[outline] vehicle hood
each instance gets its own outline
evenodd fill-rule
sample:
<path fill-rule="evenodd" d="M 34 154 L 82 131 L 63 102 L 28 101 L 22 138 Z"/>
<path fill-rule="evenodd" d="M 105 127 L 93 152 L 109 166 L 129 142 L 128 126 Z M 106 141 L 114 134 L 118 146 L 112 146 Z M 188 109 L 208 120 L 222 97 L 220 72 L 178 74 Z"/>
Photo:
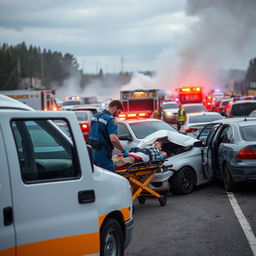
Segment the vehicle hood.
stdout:
<path fill-rule="evenodd" d="M 155 132 L 141 140 L 141 141 L 138 145 L 138 147 L 142 148 L 146 146 L 152 145 L 154 141 L 158 140 L 156 139 L 164 138 L 168 140 L 168 141 L 176 144 L 182 146 L 186 147 L 193 146 L 194 142 L 198 141 L 198 140 L 189 136 L 176 132 L 164 130 L 160 130 Z"/>

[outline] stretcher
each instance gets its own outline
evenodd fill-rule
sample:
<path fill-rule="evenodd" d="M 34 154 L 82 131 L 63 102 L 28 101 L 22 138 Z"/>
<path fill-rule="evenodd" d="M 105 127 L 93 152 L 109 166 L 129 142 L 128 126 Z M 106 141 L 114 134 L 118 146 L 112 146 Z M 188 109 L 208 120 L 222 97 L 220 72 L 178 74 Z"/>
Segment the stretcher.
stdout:
<path fill-rule="evenodd" d="M 117 169 L 116 172 L 117 173 L 128 179 L 133 189 L 132 199 L 133 201 L 138 198 L 139 203 L 144 204 L 146 200 L 146 197 L 154 197 L 158 199 L 161 206 L 165 206 L 167 202 L 167 198 L 165 195 L 161 195 L 152 189 L 148 186 L 151 181 L 155 175 L 156 173 L 161 171 L 161 167 L 163 167 L 164 160 L 159 160 L 155 161 L 141 162 L 135 163 L 123 169 Z M 170 167 L 172 166 L 165 166 L 165 168 Z"/>

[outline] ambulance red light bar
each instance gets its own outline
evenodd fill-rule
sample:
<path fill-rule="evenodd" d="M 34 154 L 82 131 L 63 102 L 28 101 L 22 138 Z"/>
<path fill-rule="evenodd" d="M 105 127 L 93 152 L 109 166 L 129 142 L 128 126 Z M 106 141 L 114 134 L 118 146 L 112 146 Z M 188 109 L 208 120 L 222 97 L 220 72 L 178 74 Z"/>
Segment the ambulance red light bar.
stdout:
<path fill-rule="evenodd" d="M 181 91 L 184 92 L 190 92 L 192 90 L 189 88 L 181 88 Z"/>

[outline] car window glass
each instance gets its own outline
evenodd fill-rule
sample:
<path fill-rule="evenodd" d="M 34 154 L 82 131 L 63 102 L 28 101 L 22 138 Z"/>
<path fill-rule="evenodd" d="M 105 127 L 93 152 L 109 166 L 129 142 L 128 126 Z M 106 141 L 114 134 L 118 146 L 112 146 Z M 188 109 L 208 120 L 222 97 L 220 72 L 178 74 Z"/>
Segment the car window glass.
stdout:
<path fill-rule="evenodd" d="M 128 129 L 125 124 L 119 123 L 118 124 L 118 136 L 123 135 L 130 135 L 130 133 Z"/>
<path fill-rule="evenodd" d="M 22 179 L 26 183 L 44 182 L 78 178 L 80 175 L 80 168 L 77 153 L 74 144 L 72 144 L 68 138 L 64 136 L 52 122 L 47 120 L 14 120 L 11 124 L 19 158 Z M 69 126 L 67 122 L 65 126 Z"/>
<path fill-rule="evenodd" d="M 247 141 L 256 141 L 256 125 L 250 125 L 252 126 L 241 127 L 240 129 L 243 139 Z"/>
<path fill-rule="evenodd" d="M 235 116 L 248 116 L 252 111 L 256 109 L 256 103 L 248 102 L 249 103 L 234 104 L 232 108 L 231 113 Z"/>
<path fill-rule="evenodd" d="M 130 126 L 133 131 L 135 135 L 138 139 L 142 139 L 155 132 L 159 130 L 166 130 L 176 132 L 178 131 L 170 125 L 162 121 L 152 121 L 146 122 L 148 121 L 141 121 L 143 122 L 130 123 Z"/>
<path fill-rule="evenodd" d="M 213 114 L 209 115 L 205 114 L 206 115 L 201 114 L 203 115 L 190 116 L 189 119 L 189 123 L 197 123 L 210 122 L 222 119 L 222 116 L 218 114 Z"/>
<path fill-rule="evenodd" d="M 75 111 L 75 115 L 76 115 L 78 121 L 88 121 L 88 117 L 89 119 L 88 114 L 88 113 L 84 111 Z"/>
<path fill-rule="evenodd" d="M 201 140 L 205 140 L 208 135 L 211 131 L 214 126 L 216 126 L 216 124 L 211 124 L 207 125 L 203 128 L 199 134 L 198 139 Z"/>
<path fill-rule="evenodd" d="M 219 142 L 222 143 L 230 143 L 233 136 L 232 128 L 230 126 L 226 126 L 222 131 L 220 135 L 219 136 Z"/>
<path fill-rule="evenodd" d="M 174 109 L 179 108 L 178 104 L 176 103 L 165 103 L 167 104 L 162 104 L 162 108 L 165 109 Z"/>
<path fill-rule="evenodd" d="M 202 105 L 192 105 L 188 106 L 184 106 L 184 111 L 185 109 L 186 113 L 201 112 L 207 111 L 206 110 L 206 108 Z"/>

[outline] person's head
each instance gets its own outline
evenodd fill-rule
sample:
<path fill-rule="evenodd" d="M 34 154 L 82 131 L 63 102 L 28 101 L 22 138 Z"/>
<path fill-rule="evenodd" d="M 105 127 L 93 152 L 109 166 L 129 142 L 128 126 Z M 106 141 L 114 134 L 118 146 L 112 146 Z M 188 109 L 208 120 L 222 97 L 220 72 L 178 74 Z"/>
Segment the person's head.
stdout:
<path fill-rule="evenodd" d="M 157 147 L 159 150 L 162 150 L 163 142 L 160 140 L 156 140 L 153 144 L 153 146 Z"/>
<path fill-rule="evenodd" d="M 116 100 L 114 100 L 110 102 L 108 107 L 108 111 L 114 116 L 117 117 L 123 110 L 123 106 L 121 102 L 122 101 Z"/>

